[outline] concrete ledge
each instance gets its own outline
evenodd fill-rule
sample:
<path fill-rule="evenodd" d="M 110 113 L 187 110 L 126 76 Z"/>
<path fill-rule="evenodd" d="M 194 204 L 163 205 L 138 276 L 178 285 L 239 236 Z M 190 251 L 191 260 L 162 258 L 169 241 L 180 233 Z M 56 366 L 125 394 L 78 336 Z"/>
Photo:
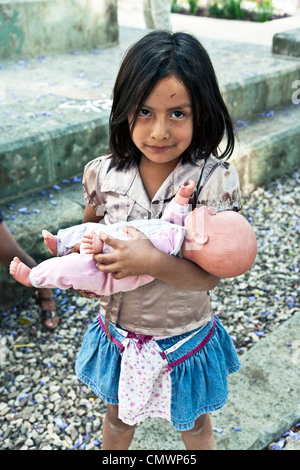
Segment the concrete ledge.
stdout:
<path fill-rule="evenodd" d="M 275 54 L 279 54 L 283 55 L 296 57 L 300 57 L 300 29 L 296 29 L 287 31 L 279 33 L 273 36 L 272 52 Z"/>
<path fill-rule="evenodd" d="M 0 58 L 21 58 L 37 56 L 55 52 L 64 52 L 81 49 L 96 48 L 118 43 L 117 0 L 99 0 L 95 2 L 91 0 L 25 0 L 13 1 L 7 0 L 0 3 Z"/>
<path fill-rule="evenodd" d="M 1 164 L 0 183 L 2 187 L 0 199 L 14 197 L 20 194 L 25 194 L 31 191 L 41 189 L 52 183 L 77 175 L 82 175 L 84 165 L 93 158 L 108 151 L 108 114 L 104 113 L 101 117 L 76 124 L 67 125 L 63 123 L 54 130 L 48 125 L 47 132 L 17 139 L 9 145 L 0 145 L 0 158 Z"/>
<path fill-rule="evenodd" d="M 1 210 L 4 215 L 6 224 L 13 234 L 19 245 L 38 262 L 50 257 L 49 253 L 43 241 L 41 233 L 42 229 L 47 228 L 50 232 L 55 233 L 61 228 L 81 223 L 83 217 L 85 204 L 81 182 L 81 178 L 78 178 L 62 183 L 58 186 L 45 188 L 43 191 L 30 194 L 25 197 L 17 199 L 10 203 L 1 206 Z M 33 289 L 25 288 L 13 279 L 6 268 L 0 264 L 0 304 L 2 309 L 10 305 L 15 305 L 20 302 L 25 298 L 33 295 Z"/>
<path fill-rule="evenodd" d="M 239 124 L 239 129 L 237 133 L 237 145 L 233 155 L 230 160 L 236 167 L 239 175 L 242 191 L 244 195 L 248 195 L 257 187 L 266 184 L 274 179 L 299 167 L 300 163 L 300 105 L 290 105 L 285 108 L 272 110 L 251 121 L 241 121 Z"/>
<path fill-rule="evenodd" d="M 247 54 L 240 49 L 239 58 L 248 56 L 249 68 L 245 68 L 245 71 L 240 70 L 241 76 L 237 77 L 235 72 L 224 78 L 220 72 L 220 81 L 223 95 L 233 121 L 239 120 L 252 119 L 258 116 L 263 112 L 267 112 L 277 107 L 288 105 L 291 101 L 291 97 L 293 92 L 292 85 L 300 76 L 300 61 L 297 60 L 293 61 L 289 58 L 279 60 L 270 55 L 265 52 L 264 48 L 256 47 L 256 54 L 260 57 L 255 65 L 255 51 Z M 232 62 L 237 59 L 238 53 L 232 57 Z"/>

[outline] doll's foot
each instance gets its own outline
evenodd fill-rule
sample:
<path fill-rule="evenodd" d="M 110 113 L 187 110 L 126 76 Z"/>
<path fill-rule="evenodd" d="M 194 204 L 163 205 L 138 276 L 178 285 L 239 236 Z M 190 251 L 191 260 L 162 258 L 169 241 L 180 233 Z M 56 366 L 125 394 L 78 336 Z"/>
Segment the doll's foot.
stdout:
<path fill-rule="evenodd" d="M 175 201 L 180 204 L 183 205 L 187 204 L 189 203 L 189 199 L 193 192 L 195 187 L 195 184 L 193 180 L 191 180 L 186 184 L 181 186 L 178 191 L 175 197 Z"/>
<path fill-rule="evenodd" d="M 57 237 L 52 234 L 46 230 L 42 230 L 42 234 L 44 239 L 44 241 L 49 251 L 52 256 L 56 256 L 57 254 Z"/>
<path fill-rule="evenodd" d="M 84 234 L 82 239 L 81 246 L 82 247 L 84 252 L 87 254 L 101 253 L 103 248 L 103 242 L 95 232 Z"/>
<path fill-rule="evenodd" d="M 15 258 L 11 261 L 10 268 L 10 273 L 17 281 L 26 286 L 32 286 L 31 282 L 30 281 L 30 277 L 29 277 L 31 269 L 24 264 L 18 257 L 13 257 Z"/>

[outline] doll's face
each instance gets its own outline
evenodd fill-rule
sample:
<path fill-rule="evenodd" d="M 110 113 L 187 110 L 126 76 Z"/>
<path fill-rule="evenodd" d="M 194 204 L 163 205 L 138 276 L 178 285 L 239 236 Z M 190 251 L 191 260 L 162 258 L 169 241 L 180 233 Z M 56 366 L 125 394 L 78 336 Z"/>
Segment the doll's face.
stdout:
<path fill-rule="evenodd" d="M 186 239 L 188 243 L 187 248 L 191 250 L 199 250 L 204 244 L 208 242 L 209 236 L 213 231 L 216 213 L 213 207 L 202 206 L 199 208 L 197 208 L 188 214 L 185 225 L 186 229 Z"/>

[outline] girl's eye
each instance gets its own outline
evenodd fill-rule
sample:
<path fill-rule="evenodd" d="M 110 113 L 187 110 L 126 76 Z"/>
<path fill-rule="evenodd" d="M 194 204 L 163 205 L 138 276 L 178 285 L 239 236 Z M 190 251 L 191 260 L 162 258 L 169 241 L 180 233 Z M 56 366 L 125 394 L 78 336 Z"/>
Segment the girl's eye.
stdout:
<path fill-rule="evenodd" d="M 139 111 L 139 115 L 144 116 L 149 116 L 149 114 L 150 114 L 148 110 L 144 108 L 143 108 Z"/>
<path fill-rule="evenodd" d="M 174 111 L 172 114 L 174 117 L 178 119 L 183 117 L 185 115 L 180 111 Z"/>

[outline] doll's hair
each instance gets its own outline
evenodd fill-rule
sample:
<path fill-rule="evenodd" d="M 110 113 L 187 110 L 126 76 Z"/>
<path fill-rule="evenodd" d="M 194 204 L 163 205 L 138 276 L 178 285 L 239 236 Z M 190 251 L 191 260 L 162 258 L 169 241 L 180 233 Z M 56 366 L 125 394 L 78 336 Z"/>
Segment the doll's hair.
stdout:
<path fill-rule="evenodd" d="M 131 139 L 131 135 L 138 113 L 158 81 L 165 77 L 173 75 L 186 86 L 191 95 L 194 123 L 193 136 L 191 144 L 182 156 L 182 163 L 193 163 L 199 159 L 206 158 L 211 154 L 218 158 L 229 158 L 232 153 L 234 145 L 234 134 L 232 122 L 226 105 L 223 100 L 213 66 L 206 51 L 197 38 L 187 33 L 180 32 L 172 33 L 165 31 L 156 30 L 144 36 L 129 49 L 124 58 L 117 76 L 113 92 L 113 100 L 110 118 L 110 149 L 114 158 L 114 164 L 120 170 L 128 168 L 134 164 L 138 164 L 140 159 L 140 152 Z M 218 147 L 225 134 L 227 140 L 225 150 L 219 156 Z M 134 114 L 130 132 L 128 121 L 128 116 L 130 112 Z"/>

